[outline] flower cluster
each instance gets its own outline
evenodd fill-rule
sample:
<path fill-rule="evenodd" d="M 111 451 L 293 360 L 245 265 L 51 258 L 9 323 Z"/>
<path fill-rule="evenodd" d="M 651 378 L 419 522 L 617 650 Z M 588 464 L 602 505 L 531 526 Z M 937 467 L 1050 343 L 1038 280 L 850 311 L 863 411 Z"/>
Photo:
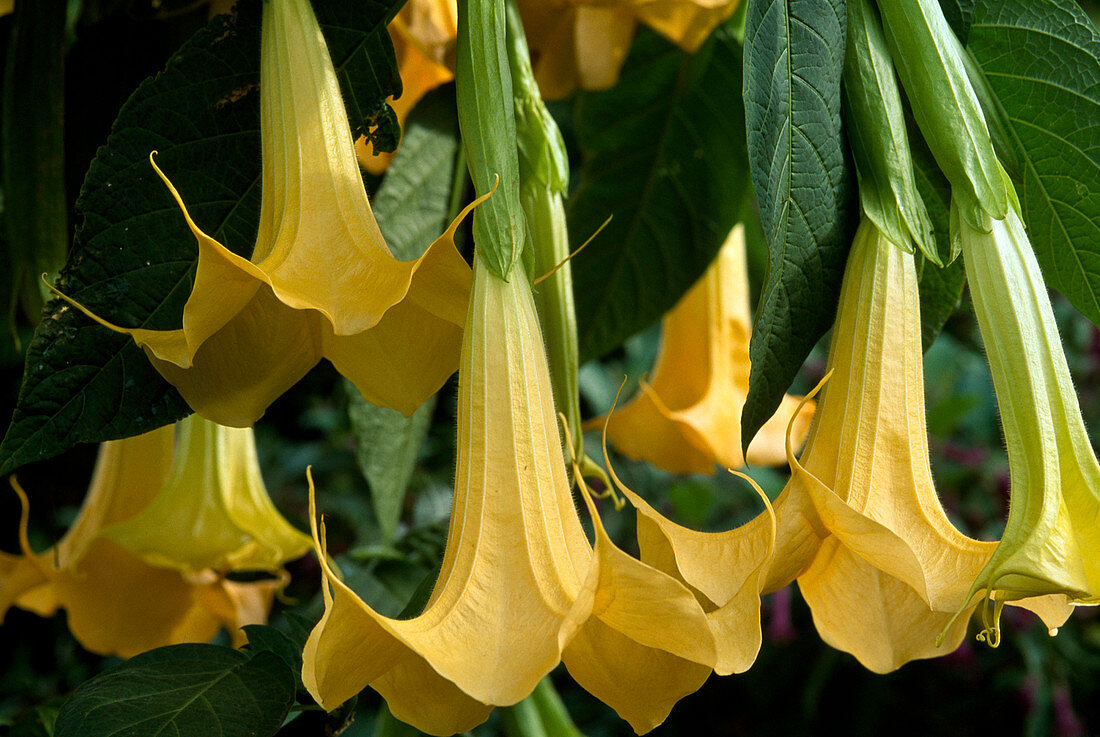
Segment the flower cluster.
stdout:
<path fill-rule="evenodd" d="M 53 548 L 37 553 L 28 538 L 30 503 L 20 486 L 19 555 L 0 553 L 0 617 L 14 606 L 46 616 L 64 608 L 74 636 L 91 652 L 129 656 L 162 644 L 199 640 L 264 619 L 287 577 L 283 565 L 312 549 L 320 562 L 323 613 L 303 646 L 301 684 L 329 712 L 368 687 L 380 693 L 394 716 L 434 736 L 462 732 L 526 698 L 558 665 L 642 734 L 661 724 L 677 701 L 717 676 L 750 669 L 762 645 L 760 597 L 796 582 L 822 639 L 878 674 L 956 650 L 976 609 L 984 620 L 980 637 L 996 645 L 1003 606 L 1028 608 L 1055 632 L 1078 604 L 1100 604 L 1100 560 L 1093 551 L 1100 507 L 1100 465 L 1087 437 L 1051 307 L 1011 182 L 999 163 L 957 45 L 934 0 L 848 0 L 849 59 L 875 62 L 844 74 L 860 185 L 860 217 L 847 259 L 823 379 L 807 397 L 787 395 L 755 438 L 742 437 L 741 418 L 749 393 L 750 308 L 744 225 L 735 226 L 705 274 L 664 318 L 657 365 L 631 401 L 589 424 L 602 430 L 606 489 L 588 485 L 594 467 L 580 439 L 576 332 L 564 200 L 569 169 L 564 141 L 541 97 L 613 85 L 639 21 L 691 52 L 736 9 L 737 0 L 520 0 L 477 7 L 502 35 L 498 70 L 511 70 L 513 95 L 498 112 L 519 140 L 504 147 L 519 181 L 498 181 L 524 209 L 504 214 L 522 228 L 490 227 L 500 195 L 482 192 L 415 261 L 394 258 L 371 211 L 358 161 L 376 170 L 387 161 L 355 147 L 332 60 L 309 0 L 264 1 L 261 56 L 262 201 L 256 246 L 248 259 L 233 253 L 198 227 L 157 159 L 149 157 L 199 246 L 194 284 L 177 330 L 122 327 L 60 295 L 102 325 L 130 336 L 197 414 L 178 425 L 102 446 L 90 490 L 75 524 Z M 439 572 L 423 609 L 407 619 L 384 616 L 358 596 L 329 554 L 324 520 L 309 470 L 310 537 L 283 520 L 263 488 L 251 428 L 275 399 L 325 357 L 372 403 L 411 414 L 457 370 L 457 457 L 449 531 Z M 926 425 L 918 249 L 928 270 L 962 256 L 999 403 L 1011 470 L 1011 507 L 1001 541 L 976 540 L 956 528 L 935 491 Z M 789 466 L 789 480 L 773 501 L 753 482 L 763 507 L 755 518 L 729 531 L 705 532 L 683 526 L 619 480 L 607 445 L 671 473 L 705 474 L 752 465 Z M 453 57 L 470 58 L 469 3 L 411 0 L 390 26 L 405 84 L 400 117 L 429 89 L 452 78 Z M 952 187 L 950 254 L 941 253 L 915 182 L 894 65 L 924 135 Z M 598 499 L 622 495 L 635 510 L 637 557 L 620 547 L 605 530 Z M 456 229 L 476 206 L 472 269 L 455 245 Z M 242 571 L 267 573 L 249 584 L 228 577 Z M 466 151 L 472 171 L 488 159 L 479 151 Z"/>

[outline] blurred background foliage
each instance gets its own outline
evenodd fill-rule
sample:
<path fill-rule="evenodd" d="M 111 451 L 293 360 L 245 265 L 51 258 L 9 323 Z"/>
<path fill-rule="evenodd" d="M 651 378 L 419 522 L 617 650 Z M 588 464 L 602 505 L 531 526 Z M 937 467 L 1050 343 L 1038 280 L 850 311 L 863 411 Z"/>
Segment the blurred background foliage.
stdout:
<path fill-rule="evenodd" d="M 1032 615 L 1013 608 L 1005 611 L 1005 636 L 998 650 L 968 640 L 951 657 L 911 663 L 891 675 L 877 676 L 821 642 L 795 585 L 763 599 L 764 644 L 756 664 L 745 674 L 711 680 L 681 702 L 654 735 L 795 735 L 834 731 L 852 735 L 905 734 L 1001 734 L 1066 737 L 1100 732 L 1100 622 L 1092 609 L 1081 607 L 1053 639 Z M 323 363 L 273 406 L 255 429 L 265 481 L 279 508 L 301 529 L 308 528 L 305 467 L 311 465 L 328 526 L 328 547 L 353 588 L 382 614 L 397 615 L 438 566 L 447 529 L 455 451 L 455 380 L 440 393 L 391 541 L 386 541 L 357 452 L 354 416 L 359 402 L 328 363 Z M 207 20 L 207 4 L 188 0 L 70 0 L 66 19 L 64 84 L 66 201 L 74 204 L 85 171 L 126 97 Z M 1007 511 L 1008 470 L 991 382 L 974 316 L 965 298 L 924 360 L 932 466 L 944 506 L 962 531 L 986 539 L 998 538 Z M 0 733 L 20 737 L 47 735 L 58 705 L 76 686 L 119 661 L 88 654 L 71 638 L 61 617 L 46 620 L 14 608 L 0 627 Z M 758 514 L 760 502 L 747 486 L 730 475 L 677 477 L 611 454 L 622 479 L 671 518 L 703 530 L 725 530 Z M 31 543 L 41 551 L 58 539 L 77 514 L 94 463 L 95 447 L 81 445 L 59 458 L 20 468 L 19 480 L 32 494 Z M 601 361 L 583 366 L 580 381 L 586 417 L 606 411 L 624 375 L 629 377 L 624 396 L 629 396 L 656 356 L 660 332 L 653 326 Z M 1100 332 L 1057 296 L 1054 306 L 1086 420 L 1091 420 L 1094 448 L 1100 436 Z M 0 416 L 7 418 L 14 406 L 34 317 L 12 307 L 8 312 L 11 329 L 0 331 Z M 319 565 L 311 555 L 290 565 L 291 582 L 271 621 L 285 630 L 287 614 L 316 620 L 321 614 Z M 590 737 L 631 734 L 629 727 L 573 683 L 561 667 L 552 677 L 579 728 Z M 345 735 L 418 734 L 379 723 L 380 698 L 367 690 Z M 0 549 L 14 553 L 19 507 L 14 494 L 0 491 Z M 600 509 L 609 530 L 627 550 L 632 550 L 633 511 L 617 511 L 604 500 Z M 824 340 L 805 365 L 794 392 L 806 391 L 822 376 L 825 354 Z M 781 470 L 750 469 L 750 473 L 774 499 L 787 479 Z M 509 733 L 507 719 L 499 711 L 473 734 L 486 737 Z M 568 139 L 573 111 L 568 100 L 551 106 Z M 750 239 L 750 263 L 757 278 L 765 260 L 761 238 Z M 7 58 L 11 17 L 0 18 L 0 59 Z M 1100 13 L 1096 2 L 1081 2 L 1095 21 Z M 588 448 L 598 448 L 599 434 L 589 433 Z"/>

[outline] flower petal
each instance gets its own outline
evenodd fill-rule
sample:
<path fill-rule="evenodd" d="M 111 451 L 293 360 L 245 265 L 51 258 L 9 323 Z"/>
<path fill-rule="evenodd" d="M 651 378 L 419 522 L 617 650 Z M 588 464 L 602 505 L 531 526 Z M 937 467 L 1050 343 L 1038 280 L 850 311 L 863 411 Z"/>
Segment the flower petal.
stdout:
<path fill-rule="evenodd" d="M 934 612 L 917 591 L 900 580 L 883 572 L 876 561 L 874 565 L 848 549 L 835 537 L 830 537 L 823 544 L 811 567 L 799 579 L 799 588 L 812 610 L 815 625 L 825 642 L 838 649 L 851 653 L 867 668 L 877 673 L 890 673 L 911 660 L 936 657 L 950 653 L 958 647 L 966 633 L 967 618 L 954 619 L 951 611 Z M 946 632 L 938 645 L 937 640 L 946 627 Z"/>
<path fill-rule="evenodd" d="M 194 415 L 178 423 L 180 435 L 170 475 L 155 498 L 137 515 L 103 529 L 100 533 L 155 566 L 194 572 L 211 569 L 221 572 L 233 570 L 277 570 L 288 561 L 303 555 L 311 546 L 309 538 L 292 527 L 275 508 L 264 487 L 251 428 L 224 428 Z"/>

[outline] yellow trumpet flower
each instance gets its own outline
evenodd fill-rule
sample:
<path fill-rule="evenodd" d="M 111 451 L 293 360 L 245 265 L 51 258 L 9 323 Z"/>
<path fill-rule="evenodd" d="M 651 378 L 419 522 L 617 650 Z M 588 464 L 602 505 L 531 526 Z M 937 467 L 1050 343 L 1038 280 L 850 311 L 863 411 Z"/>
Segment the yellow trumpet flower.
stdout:
<path fill-rule="evenodd" d="M 433 89 L 453 80 L 457 29 L 457 0 L 408 0 L 388 27 L 402 83 L 401 95 L 389 102 L 403 128 L 409 113 L 419 100 Z M 372 153 L 366 138 L 356 140 L 356 152 L 362 166 L 373 174 L 381 174 L 387 167 L 393 155 L 388 153 Z"/>
<path fill-rule="evenodd" d="M 849 652 L 873 672 L 888 672 L 913 659 L 933 657 L 955 649 L 965 634 L 966 618 L 953 620 L 955 612 L 977 605 L 967 589 L 997 544 L 974 540 L 960 533 L 945 515 L 935 491 L 930 470 L 925 419 L 918 288 L 913 258 L 891 243 L 868 218 L 858 227 L 846 269 L 828 363 L 831 373 L 800 462 L 791 455 L 792 479 L 775 505 L 781 531 L 778 549 L 787 551 L 770 577 L 769 588 L 783 585 L 795 574 L 818 631 L 828 644 Z M 1034 605 L 1053 622 L 1059 617 L 1039 603 Z"/>
<path fill-rule="evenodd" d="M 963 218 L 952 218 L 959 223 L 959 237 L 971 293 L 994 381 L 1009 458 L 1011 483 L 1009 515 L 1003 537 L 993 556 L 975 577 L 972 593 L 985 592 L 983 636 L 995 645 L 999 640 L 998 618 L 1003 603 L 1044 594 L 1077 604 L 1100 604 L 1100 560 L 1095 553 L 1100 541 L 1100 469 L 1085 428 L 1043 278 L 1018 213 L 1011 207 L 1005 219 L 991 221 L 989 232 L 979 232 Z"/>
<path fill-rule="evenodd" d="M 733 13 L 741 0 L 518 0 L 519 8 L 524 21 L 528 42 L 535 60 L 534 70 L 542 95 L 548 99 L 560 99 L 576 89 L 607 89 L 617 82 L 621 66 L 629 50 L 637 23 L 641 21 L 690 53 L 696 51 L 712 30 Z"/>
<path fill-rule="evenodd" d="M 141 512 L 100 532 L 152 565 L 196 572 L 211 568 L 217 571 L 274 570 L 311 549 L 310 538 L 292 527 L 275 508 L 266 491 L 260 472 L 252 428 L 227 428 L 194 416 L 180 422 L 173 470 L 153 500 Z"/>
<path fill-rule="evenodd" d="M 22 556 L 0 554 L 0 618 L 13 605 L 48 617 L 65 608 L 71 633 L 87 650 L 101 654 L 128 657 L 159 646 L 183 642 L 208 641 L 224 626 L 239 637 L 241 625 L 265 622 L 275 592 L 285 584 L 285 576 L 251 583 L 231 582 L 212 570 L 188 572 L 152 565 L 102 534 L 103 530 L 140 514 L 157 496 L 171 472 L 174 441 L 173 427 L 167 427 L 136 437 L 102 444 L 91 486 L 76 522 L 57 545 L 41 554 L 33 551 L 27 538 L 28 502 L 21 489 L 16 488 L 24 506 L 19 528 Z"/>
<path fill-rule="evenodd" d="M 324 555 L 324 527 L 311 515 L 324 575 L 325 614 L 305 644 L 303 682 L 320 704 L 330 710 L 368 685 L 382 694 L 395 716 L 430 734 L 444 735 L 466 730 L 483 721 L 493 706 L 520 702 L 561 659 L 577 681 L 644 733 L 661 722 L 677 699 L 699 687 L 713 666 L 716 652 L 705 614 L 686 586 L 614 548 L 595 515 L 596 543 L 594 552 L 582 529 L 570 490 L 555 415 L 549 375 L 530 286 L 521 267 L 503 282 L 475 258 L 475 283 L 463 346 L 458 409 L 458 462 L 450 529 L 442 568 L 424 612 L 410 620 L 393 620 L 375 613 L 341 582 Z"/>
<path fill-rule="evenodd" d="M 259 231 L 251 260 L 239 257 L 202 231 L 190 217 L 179 193 L 153 163 L 175 198 L 200 248 L 194 286 L 184 309 L 182 329 L 168 330 L 117 327 L 92 314 L 101 323 L 132 336 L 162 375 L 175 386 L 195 411 L 223 425 L 247 427 L 262 415 L 267 406 L 324 357 L 353 382 L 369 402 L 411 414 L 456 368 L 469 284 L 469 269 L 452 242 L 457 221 L 414 262 L 397 261 L 386 246 L 367 199 L 336 75 L 320 28 L 307 0 L 271 0 L 263 5 L 261 64 L 262 199 Z"/>
<path fill-rule="evenodd" d="M 621 453 L 675 473 L 712 473 L 715 463 L 731 469 L 742 468 L 747 460 L 742 454 L 741 413 L 748 391 L 749 369 L 750 310 L 743 225 L 734 228 L 706 273 L 663 319 L 661 348 L 650 383 L 641 383 L 641 393 L 610 417 L 606 434 Z M 785 463 L 784 436 L 790 423 L 795 445 L 800 446 L 808 431 L 814 409 L 812 401 L 800 405 L 800 397 L 786 396 L 776 413 L 765 424 L 749 446 L 747 462 L 756 465 L 778 465 Z"/>

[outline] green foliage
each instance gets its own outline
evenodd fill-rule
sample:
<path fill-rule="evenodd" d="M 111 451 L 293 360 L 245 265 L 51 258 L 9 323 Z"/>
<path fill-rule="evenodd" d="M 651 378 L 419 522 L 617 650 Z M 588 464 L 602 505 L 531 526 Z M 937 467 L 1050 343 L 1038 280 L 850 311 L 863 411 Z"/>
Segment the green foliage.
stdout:
<path fill-rule="evenodd" d="M 512 79 L 506 51 L 506 21 L 504 0 L 465 0 L 459 4 L 456 75 L 458 113 L 470 172 L 478 196 L 488 194 L 499 176 L 497 191 L 474 212 L 474 237 L 478 250 L 489 266 L 500 278 L 506 279 L 522 250 L 525 234 L 519 196 L 519 171 L 512 92 Z"/>
<path fill-rule="evenodd" d="M 247 646 L 250 653 L 268 652 L 277 656 L 293 674 L 297 694 L 299 699 L 310 699 L 301 680 L 302 665 L 302 652 L 307 638 L 289 635 L 270 625 L 247 625 L 242 628 L 246 635 L 248 642 Z"/>
<path fill-rule="evenodd" d="M 7 258 L 0 262 L 10 269 L 0 286 L 0 304 L 11 305 L 18 299 L 31 320 L 37 321 L 43 302 L 40 275 L 44 272 L 57 272 L 64 262 L 68 246 L 67 207 L 64 176 L 64 147 L 63 128 L 65 4 L 60 2 L 21 2 L 15 10 L 13 34 L 3 75 L 2 118 L 0 122 L 0 172 L 4 195 L 3 209 L 6 222 Z"/>
<path fill-rule="evenodd" d="M 960 41 L 965 44 L 967 40 L 974 11 L 976 0 L 940 0 L 940 5 L 946 19 Z"/>
<path fill-rule="evenodd" d="M 625 63 L 619 84 L 606 92 L 578 93 L 576 105 L 576 134 L 584 156 L 579 185 L 566 204 L 570 236 L 574 248 L 588 239 L 611 214 L 614 218 L 589 246 L 573 259 L 575 301 L 582 362 L 603 355 L 660 317 L 704 272 L 738 218 L 748 188 L 741 83 L 741 51 L 731 33 L 721 28 L 694 56 L 685 53 L 650 31 L 641 33 Z"/>
<path fill-rule="evenodd" d="M 260 150 L 257 82 L 259 66 L 259 2 L 241 2 L 235 20 L 220 15 L 179 49 L 161 74 L 143 83 L 122 108 L 106 146 L 99 152 L 86 176 L 76 210 L 85 220 L 76 235 L 72 253 L 57 285 L 61 291 L 116 324 L 157 329 L 177 329 L 193 282 L 197 246 L 175 203 L 148 163 L 149 151 L 159 150 L 158 163 L 181 192 L 200 228 L 245 257 L 251 252 L 258 223 L 260 195 Z M 30 461 L 49 458 L 80 442 L 92 442 L 136 435 L 177 420 L 190 412 L 176 391 L 161 378 L 131 339 L 95 324 L 58 299 L 53 301 L 28 350 L 26 370 L 14 418 L 0 446 L 0 474 Z M 401 1 L 371 1 L 353 5 L 334 2 L 317 5 L 318 18 L 329 35 L 330 51 L 343 82 L 354 85 L 356 126 L 392 91 L 396 72 L 385 25 Z"/>
<path fill-rule="evenodd" d="M 1061 292 L 1095 324 L 1100 324 L 1100 124 L 1100 34 L 1073 0 L 1012 0 L 1001 3 L 981 3 L 976 6 L 967 43 L 990 94 L 986 111 L 1003 129 L 1010 150 L 1004 162 L 1015 182 L 1029 235 L 1048 284 Z"/>
<path fill-rule="evenodd" d="M 458 129 L 453 86 L 429 95 L 418 104 L 409 119 L 401 148 L 390 164 L 386 176 L 373 201 L 373 208 L 381 230 L 394 254 L 404 260 L 416 259 L 447 225 L 453 180 L 458 176 L 465 177 L 465 171 L 456 171 L 456 155 L 459 150 Z M 392 543 L 421 445 L 426 437 L 436 403 L 433 399 L 426 402 L 407 418 L 397 411 L 368 404 L 350 382 L 344 382 L 348 392 L 350 421 L 356 444 L 356 456 L 360 469 L 370 484 L 371 504 L 386 545 Z"/>
<path fill-rule="evenodd" d="M 846 11 L 842 0 L 747 0 L 744 88 L 748 146 L 754 186 L 769 247 L 769 268 L 757 311 L 750 348 L 751 370 L 749 395 L 742 415 L 742 443 L 746 448 L 756 432 L 774 412 L 810 350 L 832 325 L 850 241 L 856 224 L 854 175 L 841 123 L 841 77 L 845 45 Z"/>
<path fill-rule="evenodd" d="M 279 729 L 293 702 L 294 676 L 278 655 L 266 650 L 251 654 L 215 645 L 188 644 L 159 648 L 137 656 L 83 684 L 62 707 L 55 726 L 55 737 L 145 737 L 158 734 L 174 734 L 192 737 L 268 737 Z"/>
<path fill-rule="evenodd" d="M 402 260 L 412 260 L 419 257 L 448 224 L 454 178 L 459 175 L 465 181 L 466 171 L 456 172 L 456 156 L 460 154 L 459 137 L 453 86 L 448 86 L 428 94 L 420 101 L 408 118 L 401 147 L 391 162 L 382 183 L 371 202 L 373 211 L 388 245 L 395 256 Z"/>
<path fill-rule="evenodd" d="M 930 262 L 941 263 L 933 237 L 931 224 L 915 183 L 901 97 L 896 77 L 877 17 L 870 0 L 849 0 L 847 4 L 848 20 L 844 76 L 845 120 L 858 177 L 861 217 L 869 218 L 890 241 L 907 252 L 912 252 L 915 244 Z"/>
<path fill-rule="evenodd" d="M 383 536 L 383 544 L 392 543 L 402 511 L 405 495 L 415 467 L 419 449 L 428 431 L 436 402 L 431 398 L 407 418 L 395 410 L 374 406 L 363 399 L 354 386 L 347 382 L 349 398 L 349 413 L 353 432 L 356 438 L 356 455 L 359 466 L 370 485 L 372 507 Z"/>

